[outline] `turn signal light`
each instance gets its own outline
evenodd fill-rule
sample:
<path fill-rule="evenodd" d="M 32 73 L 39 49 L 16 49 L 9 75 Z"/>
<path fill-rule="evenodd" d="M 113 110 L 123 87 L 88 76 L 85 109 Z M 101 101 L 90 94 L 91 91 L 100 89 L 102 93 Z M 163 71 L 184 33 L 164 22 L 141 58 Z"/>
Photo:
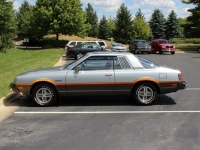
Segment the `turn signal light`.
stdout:
<path fill-rule="evenodd" d="M 178 75 L 179 80 L 181 80 L 182 82 L 183 78 L 183 77 L 181 73 L 179 74 Z"/>

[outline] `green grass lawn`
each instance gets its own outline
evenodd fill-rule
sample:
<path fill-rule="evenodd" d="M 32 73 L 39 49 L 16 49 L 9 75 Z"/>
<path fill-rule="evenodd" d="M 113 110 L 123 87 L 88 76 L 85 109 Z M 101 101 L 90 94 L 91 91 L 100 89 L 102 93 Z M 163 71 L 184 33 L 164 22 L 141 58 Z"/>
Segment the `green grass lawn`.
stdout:
<path fill-rule="evenodd" d="M 9 85 L 14 79 L 15 76 L 22 72 L 38 68 L 49 67 L 54 65 L 60 58 L 63 52 L 63 49 L 10 49 L 5 53 L 0 53 L 0 98 L 7 95 L 10 92 Z"/>
<path fill-rule="evenodd" d="M 176 45 L 176 50 L 179 51 L 197 51 L 198 47 L 200 47 L 200 44 L 176 44 L 175 47 Z"/>

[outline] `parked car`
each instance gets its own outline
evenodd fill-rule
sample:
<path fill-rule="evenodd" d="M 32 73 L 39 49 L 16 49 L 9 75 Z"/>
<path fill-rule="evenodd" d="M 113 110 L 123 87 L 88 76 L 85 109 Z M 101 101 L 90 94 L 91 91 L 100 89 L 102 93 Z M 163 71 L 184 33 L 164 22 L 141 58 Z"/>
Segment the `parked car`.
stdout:
<path fill-rule="evenodd" d="M 93 43 L 85 42 L 87 43 L 84 43 L 77 45 L 73 47 L 68 47 L 66 52 L 66 56 L 72 58 L 78 59 L 84 55 L 88 52 L 99 51 L 101 51 L 106 50 L 104 48 L 100 46 L 95 43 L 91 44 Z"/>
<path fill-rule="evenodd" d="M 119 52 L 126 52 L 127 50 L 126 46 L 120 43 L 113 43 L 109 46 L 109 50 Z"/>
<path fill-rule="evenodd" d="M 175 45 L 168 42 L 168 40 L 164 39 L 156 39 L 152 41 L 151 45 L 151 49 L 152 53 L 160 52 L 158 53 L 162 54 L 164 52 L 170 52 L 173 56 L 175 53 L 176 49 Z"/>
<path fill-rule="evenodd" d="M 141 53 L 146 53 L 151 54 L 151 47 L 147 42 L 146 40 L 142 40 L 134 39 L 136 40 L 132 40 L 129 45 L 129 51 L 134 54 Z"/>
<path fill-rule="evenodd" d="M 200 54 L 200 47 L 198 47 L 198 51 Z"/>
<path fill-rule="evenodd" d="M 81 98 L 84 96 L 116 96 L 123 95 L 125 96 L 132 95 L 132 100 L 144 105 L 149 105 L 157 99 L 159 94 L 174 92 L 186 88 L 187 86 L 180 71 L 157 65 L 151 61 L 127 52 L 122 53 L 120 52 L 93 52 L 85 54 L 86 55 L 70 64 L 56 67 L 34 70 L 22 73 L 15 77 L 14 81 L 10 85 L 10 86 L 14 92 L 19 92 L 27 96 L 31 96 L 35 103 L 41 106 L 49 106 L 54 104 L 64 96 L 80 96 Z"/>
<path fill-rule="evenodd" d="M 68 47 L 73 47 L 80 44 L 85 43 L 92 44 L 96 44 L 106 49 L 108 49 L 108 47 L 105 41 L 97 40 L 99 41 L 69 41 L 65 46 L 65 52 L 66 52 Z"/>

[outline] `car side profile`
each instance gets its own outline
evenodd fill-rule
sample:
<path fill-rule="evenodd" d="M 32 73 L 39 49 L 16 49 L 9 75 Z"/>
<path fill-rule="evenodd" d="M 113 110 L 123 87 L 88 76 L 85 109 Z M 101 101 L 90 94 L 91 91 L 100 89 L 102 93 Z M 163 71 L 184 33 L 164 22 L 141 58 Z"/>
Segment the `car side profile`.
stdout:
<path fill-rule="evenodd" d="M 70 58 L 73 58 L 78 59 L 84 55 L 88 52 L 102 51 L 105 50 L 105 49 L 98 45 L 94 43 L 90 43 L 86 42 L 88 43 L 83 43 L 75 46 L 73 47 L 68 47 L 67 49 L 66 56 Z"/>
<path fill-rule="evenodd" d="M 157 53 L 158 51 L 160 55 L 161 54 L 164 52 L 168 52 L 172 54 L 173 56 L 175 53 L 176 49 L 175 45 L 168 42 L 168 40 L 164 39 L 156 39 L 154 40 L 153 40 L 151 44 L 149 45 L 151 45 L 151 49 L 152 53 Z"/>
<path fill-rule="evenodd" d="M 145 105 L 151 104 L 157 99 L 159 94 L 174 92 L 187 88 L 187 83 L 183 79 L 183 77 L 180 71 L 165 67 L 159 66 L 152 62 L 142 57 L 137 56 L 127 52 L 91 52 L 70 64 L 56 67 L 40 69 L 24 72 L 15 77 L 14 81 L 10 85 L 10 86 L 14 92 L 18 92 L 27 96 L 31 96 L 34 102 L 40 106 L 51 106 L 63 96 L 102 96 L 131 96 L 132 100 L 140 104 Z"/>

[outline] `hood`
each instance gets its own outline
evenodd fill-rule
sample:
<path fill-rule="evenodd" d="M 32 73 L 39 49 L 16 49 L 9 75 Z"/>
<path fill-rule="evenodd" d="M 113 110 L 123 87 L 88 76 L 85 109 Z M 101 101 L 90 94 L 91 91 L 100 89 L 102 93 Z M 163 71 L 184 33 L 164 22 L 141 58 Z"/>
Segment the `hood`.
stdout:
<path fill-rule="evenodd" d="M 25 72 L 24 72 L 18 75 L 29 75 L 38 74 L 42 74 L 47 73 L 54 72 L 58 71 L 63 70 L 62 66 L 57 66 L 55 67 L 43 68 L 32 70 Z"/>
<path fill-rule="evenodd" d="M 167 43 L 169 44 L 160 44 L 158 45 L 165 46 L 174 46 L 174 44 Z"/>

